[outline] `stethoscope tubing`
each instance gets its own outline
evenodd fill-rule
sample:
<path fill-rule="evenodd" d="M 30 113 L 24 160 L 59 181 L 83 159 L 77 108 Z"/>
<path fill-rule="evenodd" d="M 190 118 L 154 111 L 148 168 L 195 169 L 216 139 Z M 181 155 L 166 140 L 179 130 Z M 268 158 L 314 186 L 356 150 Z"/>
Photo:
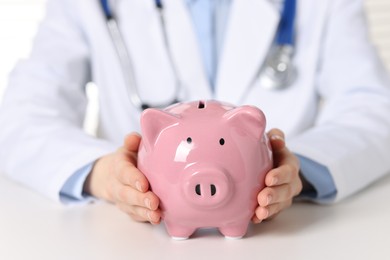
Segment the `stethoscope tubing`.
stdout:
<path fill-rule="evenodd" d="M 281 89 L 291 85 L 295 78 L 296 71 L 292 63 L 292 57 L 294 54 L 294 24 L 296 13 L 296 0 L 285 0 L 276 36 L 276 52 L 271 51 L 266 60 L 265 64 L 254 79 L 249 87 L 253 87 L 255 79 L 259 78 L 262 83 L 263 81 L 266 89 Z M 131 103 L 141 111 L 147 108 L 151 107 L 151 105 L 144 103 L 141 98 L 137 86 L 136 77 L 132 60 L 128 51 L 116 20 L 109 5 L 109 0 L 100 0 L 103 12 L 106 19 L 106 24 L 114 45 L 121 65 L 128 94 Z M 167 52 L 170 65 L 175 78 L 175 96 L 172 101 L 165 104 L 154 105 L 153 107 L 162 108 L 172 104 L 178 102 L 178 96 L 179 92 L 182 87 L 182 82 L 179 76 L 178 71 L 173 60 L 173 55 L 170 46 L 167 34 L 164 15 L 164 8 L 162 0 L 154 0 L 156 8 L 159 14 L 164 44 Z"/>
<path fill-rule="evenodd" d="M 134 69 L 130 55 L 125 45 L 125 42 L 121 33 L 117 22 L 111 10 L 107 0 L 101 0 L 101 4 L 106 20 L 107 27 L 117 53 L 120 64 L 121 65 L 124 78 L 128 95 L 130 100 L 133 105 L 142 111 L 150 107 L 163 108 L 173 104 L 179 102 L 177 96 L 181 87 L 182 82 L 178 76 L 178 72 L 172 58 L 172 54 L 167 34 L 163 12 L 163 5 L 161 0 L 155 0 L 155 5 L 159 13 L 160 21 L 163 32 L 163 36 L 164 44 L 168 53 L 169 62 L 174 75 L 175 75 L 175 97 L 169 102 L 152 106 L 142 101 L 137 87 Z"/>
<path fill-rule="evenodd" d="M 130 99 L 131 103 L 135 106 L 143 109 L 144 105 L 142 101 L 138 92 L 138 88 L 136 86 L 136 78 L 135 73 L 133 68 L 132 60 L 130 57 L 126 47 L 124 43 L 124 40 L 120 32 L 119 27 L 115 19 L 107 19 L 107 24 L 111 38 L 113 39 L 113 43 L 117 53 L 119 57 L 119 62 L 120 62 L 126 86 L 127 93 Z"/>
<path fill-rule="evenodd" d="M 296 0 L 285 0 L 285 2 L 281 16 L 281 19 L 279 25 L 277 37 L 277 45 L 287 45 L 294 46 L 294 31 L 295 22 L 294 24 L 296 13 Z"/>

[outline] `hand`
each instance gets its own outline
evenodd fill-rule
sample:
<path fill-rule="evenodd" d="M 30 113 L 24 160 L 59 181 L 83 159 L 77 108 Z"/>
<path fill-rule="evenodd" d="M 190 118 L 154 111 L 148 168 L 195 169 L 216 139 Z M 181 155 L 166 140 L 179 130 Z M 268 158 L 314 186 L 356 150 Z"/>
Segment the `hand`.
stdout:
<path fill-rule="evenodd" d="M 159 209 L 159 200 L 157 196 L 149 190 L 149 183 L 146 178 L 137 168 L 137 155 L 141 137 L 137 134 L 130 134 L 125 138 L 123 146 L 119 148 L 116 152 L 107 155 L 99 159 L 95 164 L 84 185 L 84 191 L 94 196 L 116 204 L 117 207 L 137 221 L 148 221 L 154 224 L 159 224 L 161 217 L 161 212 Z"/>
<path fill-rule="evenodd" d="M 280 129 L 273 129 L 267 133 L 270 140 L 273 152 L 274 166 L 275 168 L 268 172 L 265 179 L 266 187 L 258 194 L 257 199 L 259 204 L 255 211 L 255 214 L 251 220 L 255 223 L 259 223 L 263 220 L 272 218 L 284 209 L 289 207 L 292 203 L 293 198 L 301 192 L 302 188 L 302 183 L 299 174 L 300 167 L 298 158 L 292 153 L 288 149 L 285 145 L 284 134 Z"/>

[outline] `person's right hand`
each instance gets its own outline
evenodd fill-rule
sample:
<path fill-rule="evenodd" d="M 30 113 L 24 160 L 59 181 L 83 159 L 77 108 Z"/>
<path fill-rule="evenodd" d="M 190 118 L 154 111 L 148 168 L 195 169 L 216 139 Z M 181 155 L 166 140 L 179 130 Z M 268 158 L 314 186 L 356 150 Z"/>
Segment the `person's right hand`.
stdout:
<path fill-rule="evenodd" d="M 141 138 L 138 134 L 134 133 L 125 137 L 124 144 L 116 152 L 107 155 L 97 160 L 84 185 L 84 191 L 98 198 L 104 199 L 110 202 L 115 203 L 117 207 L 137 221 L 148 221 L 153 224 L 158 224 L 161 219 L 161 212 L 159 208 L 159 200 L 157 196 L 149 190 L 149 183 L 145 176 L 136 168 L 137 162 L 137 154 Z"/>

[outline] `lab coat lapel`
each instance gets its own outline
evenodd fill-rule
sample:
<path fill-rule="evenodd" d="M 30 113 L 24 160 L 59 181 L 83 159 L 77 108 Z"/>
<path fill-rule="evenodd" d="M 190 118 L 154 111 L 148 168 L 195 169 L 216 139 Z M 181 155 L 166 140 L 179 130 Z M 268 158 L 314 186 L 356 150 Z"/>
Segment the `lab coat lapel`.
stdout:
<path fill-rule="evenodd" d="M 275 35 L 280 17 L 278 10 L 269 0 L 237 0 L 232 3 L 227 30 L 225 36 L 225 43 L 220 60 L 216 84 L 216 98 L 238 104 L 251 83 L 258 72 L 266 57 Z"/>
<path fill-rule="evenodd" d="M 172 57 L 177 70 L 178 74 L 182 81 L 186 92 L 183 96 L 186 99 L 208 99 L 212 97 L 210 85 L 207 79 L 203 63 L 201 58 L 199 46 L 194 30 L 191 18 L 184 0 L 165 0 L 164 3 L 167 33 L 169 39 L 172 53 Z"/>

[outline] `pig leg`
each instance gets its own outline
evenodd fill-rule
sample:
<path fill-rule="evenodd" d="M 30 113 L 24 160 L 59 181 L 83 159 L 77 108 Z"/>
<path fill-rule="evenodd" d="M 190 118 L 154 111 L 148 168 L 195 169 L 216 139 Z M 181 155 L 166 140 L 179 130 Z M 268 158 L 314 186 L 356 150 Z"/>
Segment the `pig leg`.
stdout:
<path fill-rule="evenodd" d="M 169 222 L 165 221 L 165 225 L 168 233 L 174 240 L 183 240 L 187 239 L 195 232 L 196 228 L 194 228 L 186 226 L 180 226 L 179 224 L 168 221 Z"/>
<path fill-rule="evenodd" d="M 228 239 L 240 239 L 246 234 L 248 226 L 248 221 L 243 222 L 233 225 L 226 226 L 222 227 L 219 227 L 219 231 Z"/>

